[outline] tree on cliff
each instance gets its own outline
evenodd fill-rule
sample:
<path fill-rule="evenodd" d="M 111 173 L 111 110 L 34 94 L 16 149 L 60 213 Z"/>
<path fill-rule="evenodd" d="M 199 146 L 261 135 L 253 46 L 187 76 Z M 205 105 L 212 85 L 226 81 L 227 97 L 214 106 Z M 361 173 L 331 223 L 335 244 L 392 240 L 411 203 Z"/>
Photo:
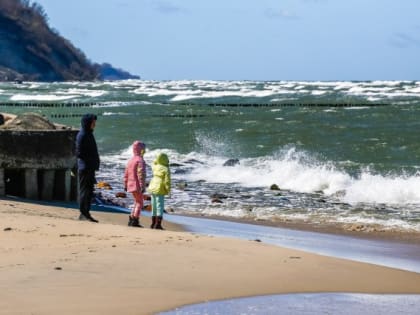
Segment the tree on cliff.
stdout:
<path fill-rule="evenodd" d="M 29 0 L 0 0 L 0 81 L 15 80 L 59 81 L 74 80 L 93 80 L 99 78 L 99 68 L 88 60 L 82 51 L 73 46 L 68 40 L 59 35 L 57 31 L 51 29 L 48 24 L 48 18 L 42 6 Z"/>

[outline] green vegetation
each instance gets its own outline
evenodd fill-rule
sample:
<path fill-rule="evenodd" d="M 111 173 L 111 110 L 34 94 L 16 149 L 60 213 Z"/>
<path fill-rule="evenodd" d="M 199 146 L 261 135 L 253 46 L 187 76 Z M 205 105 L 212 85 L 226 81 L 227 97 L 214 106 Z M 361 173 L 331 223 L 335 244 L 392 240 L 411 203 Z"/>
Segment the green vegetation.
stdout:
<path fill-rule="evenodd" d="M 93 80 L 100 78 L 100 66 L 92 63 L 88 60 L 82 51 L 73 46 L 71 42 L 61 36 L 48 25 L 48 17 L 41 5 L 29 0 L 0 0 L 0 81 L 23 80 L 46 81 Z"/>

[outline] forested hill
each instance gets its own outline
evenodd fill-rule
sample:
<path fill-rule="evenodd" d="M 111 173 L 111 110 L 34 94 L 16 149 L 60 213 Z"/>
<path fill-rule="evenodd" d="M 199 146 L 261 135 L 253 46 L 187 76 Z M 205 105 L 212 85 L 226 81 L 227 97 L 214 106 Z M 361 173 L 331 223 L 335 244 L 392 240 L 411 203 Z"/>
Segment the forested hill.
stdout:
<path fill-rule="evenodd" d="M 28 80 L 35 81 L 66 81 L 73 80 L 82 81 L 100 79 L 107 79 L 102 74 L 102 66 L 89 61 L 82 51 L 78 49 L 69 41 L 61 36 L 48 25 L 48 18 L 43 8 L 38 4 L 29 0 L 0 0 L 0 81 Z M 114 75 L 113 79 L 118 79 Z"/>

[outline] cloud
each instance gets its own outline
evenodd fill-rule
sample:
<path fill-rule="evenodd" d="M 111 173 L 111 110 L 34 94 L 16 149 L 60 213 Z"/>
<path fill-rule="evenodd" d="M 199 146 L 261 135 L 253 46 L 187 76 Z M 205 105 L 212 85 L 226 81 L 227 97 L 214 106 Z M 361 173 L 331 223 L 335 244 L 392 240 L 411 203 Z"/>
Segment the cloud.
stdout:
<path fill-rule="evenodd" d="M 396 33 L 392 36 L 391 40 L 391 44 L 399 48 L 409 48 L 414 46 L 415 47 L 420 47 L 420 37 L 411 36 L 410 34 L 404 33 Z"/>
<path fill-rule="evenodd" d="M 121 7 L 123 8 L 130 7 L 130 4 L 126 2 L 118 2 L 114 5 L 117 7 Z"/>
<path fill-rule="evenodd" d="M 164 14 L 175 14 L 185 12 L 185 9 L 172 3 L 165 1 L 156 1 L 155 3 L 154 1 L 154 6 L 157 11 Z"/>
<path fill-rule="evenodd" d="M 283 19 L 294 20 L 299 18 L 296 14 L 288 10 L 278 9 L 269 8 L 264 11 L 264 15 L 268 18 L 273 19 Z"/>

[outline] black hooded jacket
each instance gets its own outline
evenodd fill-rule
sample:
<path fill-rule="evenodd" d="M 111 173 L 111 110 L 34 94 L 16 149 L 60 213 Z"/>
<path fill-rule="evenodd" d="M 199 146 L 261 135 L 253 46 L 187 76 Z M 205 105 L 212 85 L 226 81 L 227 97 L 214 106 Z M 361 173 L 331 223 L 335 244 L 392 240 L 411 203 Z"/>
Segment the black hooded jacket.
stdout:
<path fill-rule="evenodd" d="M 91 126 L 92 121 L 97 119 L 96 115 L 90 114 L 84 114 L 81 120 L 81 129 L 78 133 L 76 137 L 76 155 L 78 159 L 78 170 L 91 170 L 95 171 L 99 170 L 100 160 L 95 139 L 93 135 L 93 131 L 90 126 Z"/>

